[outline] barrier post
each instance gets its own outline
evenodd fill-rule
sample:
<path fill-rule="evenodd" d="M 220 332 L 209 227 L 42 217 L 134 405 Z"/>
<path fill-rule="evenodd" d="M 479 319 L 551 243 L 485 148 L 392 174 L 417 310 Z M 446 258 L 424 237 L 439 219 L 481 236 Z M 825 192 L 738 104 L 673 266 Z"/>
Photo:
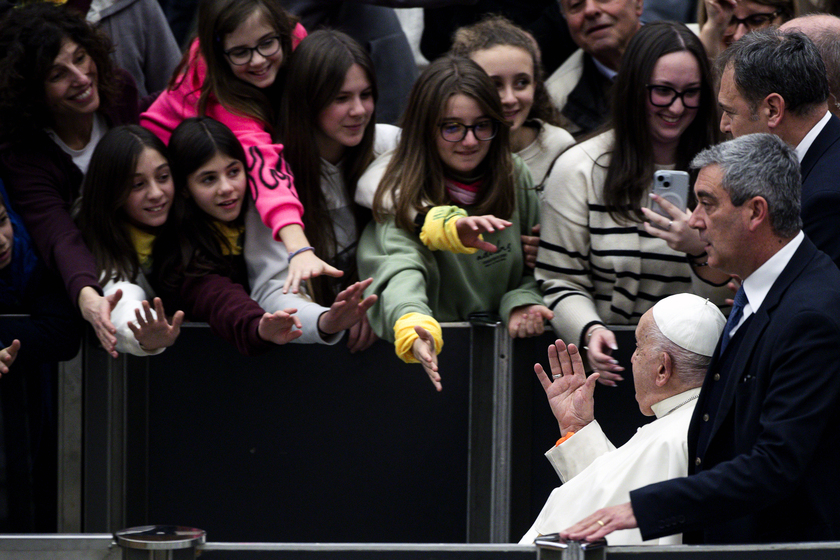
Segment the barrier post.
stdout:
<path fill-rule="evenodd" d="M 197 555 L 197 546 L 204 544 L 206 537 L 206 532 L 198 529 L 176 526 L 145 526 L 121 530 L 115 533 L 115 538 L 119 546 L 123 548 L 123 560 L 194 560 Z"/>
<path fill-rule="evenodd" d="M 512 341 L 500 319 L 472 322 L 471 335 L 470 385 L 467 532 L 467 543 L 506 543 L 510 541 L 510 524 L 512 380 L 511 363 Z"/>
<path fill-rule="evenodd" d="M 606 541 L 603 539 L 593 542 L 563 541 L 557 533 L 537 538 L 534 544 L 537 546 L 537 560 L 604 560 L 606 557 Z"/>

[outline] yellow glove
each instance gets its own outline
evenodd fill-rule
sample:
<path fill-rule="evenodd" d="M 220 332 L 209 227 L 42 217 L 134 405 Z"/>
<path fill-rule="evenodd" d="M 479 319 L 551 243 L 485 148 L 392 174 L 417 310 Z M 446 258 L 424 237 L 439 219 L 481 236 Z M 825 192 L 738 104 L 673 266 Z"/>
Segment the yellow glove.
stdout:
<path fill-rule="evenodd" d="M 442 330 L 439 323 L 432 317 L 416 312 L 411 312 L 399 318 L 394 326 L 395 340 L 395 350 L 398 357 L 407 363 L 420 363 L 413 355 L 413 343 L 419 338 L 414 329 L 415 326 L 420 326 L 426 329 L 433 337 L 435 344 L 435 350 L 436 354 L 440 353 L 443 345 L 442 334 Z"/>
<path fill-rule="evenodd" d="M 431 250 L 445 250 L 455 253 L 472 254 L 478 250 L 472 247 L 467 247 L 462 244 L 457 231 L 456 223 L 459 218 L 469 216 L 465 210 L 457 206 L 438 206 L 432 208 L 427 214 L 420 235 L 420 240 Z"/>

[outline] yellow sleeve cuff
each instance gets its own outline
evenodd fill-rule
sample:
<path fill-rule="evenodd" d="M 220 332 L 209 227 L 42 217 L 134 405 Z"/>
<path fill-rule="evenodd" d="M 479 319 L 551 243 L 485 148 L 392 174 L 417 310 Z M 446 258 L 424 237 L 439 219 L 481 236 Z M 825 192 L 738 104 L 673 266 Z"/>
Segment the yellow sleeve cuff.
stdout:
<path fill-rule="evenodd" d="M 399 318 L 394 326 L 395 340 L 395 350 L 398 357 L 407 363 L 420 363 L 413 355 L 413 344 L 416 339 L 419 338 L 414 329 L 415 326 L 420 326 L 426 329 L 434 338 L 436 355 L 440 353 L 443 345 L 442 332 L 440 325 L 434 318 L 420 313 L 413 312 L 405 315 Z"/>
<path fill-rule="evenodd" d="M 431 250 L 445 250 L 455 253 L 472 254 L 478 250 L 472 247 L 467 247 L 462 244 L 457 232 L 456 223 L 459 218 L 469 216 L 465 210 L 457 206 L 438 206 L 432 208 L 427 214 L 420 235 L 421 241 Z"/>

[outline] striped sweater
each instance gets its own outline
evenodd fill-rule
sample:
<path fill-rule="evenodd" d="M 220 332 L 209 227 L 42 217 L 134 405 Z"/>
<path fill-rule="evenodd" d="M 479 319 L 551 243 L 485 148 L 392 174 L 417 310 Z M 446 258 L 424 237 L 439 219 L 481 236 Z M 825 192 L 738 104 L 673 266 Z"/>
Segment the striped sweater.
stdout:
<path fill-rule="evenodd" d="M 594 323 L 617 324 L 633 324 L 661 298 L 677 293 L 690 292 L 710 299 L 719 306 L 730 293 L 725 286 L 715 286 L 697 277 L 692 271 L 684 254 L 673 250 L 663 240 L 647 235 L 641 223 L 618 223 L 607 211 L 603 203 L 602 191 L 614 134 L 609 131 L 571 148 L 558 159 L 546 183 L 541 213 L 541 237 L 535 275 L 544 295 L 545 304 L 556 313 L 552 324 L 558 336 L 567 341 L 582 344 L 583 331 Z"/>

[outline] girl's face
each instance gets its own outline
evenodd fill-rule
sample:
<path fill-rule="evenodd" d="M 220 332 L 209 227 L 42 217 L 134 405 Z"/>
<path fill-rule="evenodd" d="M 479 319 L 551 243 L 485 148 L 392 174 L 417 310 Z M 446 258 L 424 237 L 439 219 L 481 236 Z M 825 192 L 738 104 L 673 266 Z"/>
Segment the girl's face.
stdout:
<path fill-rule="evenodd" d="M 701 98 L 701 76 L 699 64 L 694 56 L 687 50 L 667 54 L 659 58 L 655 65 L 650 78 L 646 106 L 648 127 L 654 144 L 671 145 L 677 143 L 682 135 L 695 118 Z M 666 104 L 669 100 L 673 101 L 667 106 L 660 106 Z M 695 106 L 686 108 L 686 104 Z"/>
<path fill-rule="evenodd" d="M 13 227 L 4 205 L 0 201 L 0 269 L 7 267 L 11 262 L 13 254 L 14 242 L 14 236 Z"/>
<path fill-rule="evenodd" d="M 493 122 L 488 116 L 484 114 L 476 100 L 463 94 L 457 94 L 447 99 L 446 108 L 435 135 L 435 141 L 438 153 L 445 167 L 461 174 L 468 174 L 474 171 L 481 163 L 488 153 L 492 140 L 478 140 L 475 129 L 467 130 L 465 136 L 460 141 L 452 142 L 445 140 L 443 136 L 443 129 L 456 129 L 460 125 L 472 126 L 479 125 L 480 129 L 493 128 Z"/>
<path fill-rule="evenodd" d="M 347 71 L 342 87 L 336 98 L 319 114 L 315 135 L 321 157 L 332 163 L 337 163 L 341 158 L 346 148 L 358 145 L 362 140 L 374 110 L 372 86 L 364 69 L 357 64 L 353 64 Z"/>
<path fill-rule="evenodd" d="M 265 88 L 271 86 L 275 80 L 278 72 L 284 61 L 284 55 L 280 46 L 279 34 L 269 23 L 261 10 L 256 10 L 246 21 L 241 24 L 232 32 L 223 36 L 222 47 L 227 61 L 234 75 L 238 78 L 259 88 Z"/>
<path fill-rule="evenodd" d="M 490 77 L 496 86 L 501 99 L 505 118 L 510 125 L 512 134 L 517 132 L 525 122 L 534 102 L 535 86 L 533 59 L 529 52 L 519 47 L 507 45 L 498 45 L 488 49 L 480 50 L 471 54 L 470 58 L 480 66 Z"/>
<path fill-rule="evenodd" d="M 236 219 L 241 211 L 247 187 L 247 176 L 242 162 L 218 151 L 212 158 L 187 177 L 187 187 L 189 195 L 200 209 L 214 219 L 224 222 L 230 222 Z"/>
<path fill-rule="evenodd" d="M 98 93 L 97 66 L 85 49 L 70 39 L 66 37 L 62 42 L 60 50 L 47 74 L 45 82 L 45 96 L 48 109 L 55 120 L 60 120 L 94 113 L 99 107 L 100 102 Z"/>
<path fill-rule="evenodd" d="M 164 224 L 169 212 L 174 194 L 174 186 L 168 161 L 157 151 L 146 146 L 139 156 L 134 175 L 131 179 L 131 190 L 123 208 L 130 222 L 134 225 L 141 228 L 154 228 Z"/>

